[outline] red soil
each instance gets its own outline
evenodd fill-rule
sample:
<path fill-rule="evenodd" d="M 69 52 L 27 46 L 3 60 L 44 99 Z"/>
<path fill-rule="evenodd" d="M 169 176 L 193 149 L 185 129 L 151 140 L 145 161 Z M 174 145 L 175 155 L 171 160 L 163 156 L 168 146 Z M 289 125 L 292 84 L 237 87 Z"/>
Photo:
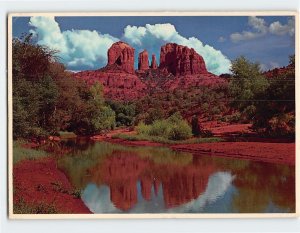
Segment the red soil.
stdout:
<path fill-rule="evenodd" d="M 14 202 L 15 205 L 21 198 L 26 203 L 30 203 L 34 205 L 43 204 L 54 206 L 59 213 L 91 213 L 87 207 L 84 204 L 81 199 L 72 195 L 73 189 L 65 174 L 59 170 L 57 168 L 55 160 L 50 158 L 44 158 L 37 160 L 28 160 L 22 161 L 13 166 L 13 172 Z"/>

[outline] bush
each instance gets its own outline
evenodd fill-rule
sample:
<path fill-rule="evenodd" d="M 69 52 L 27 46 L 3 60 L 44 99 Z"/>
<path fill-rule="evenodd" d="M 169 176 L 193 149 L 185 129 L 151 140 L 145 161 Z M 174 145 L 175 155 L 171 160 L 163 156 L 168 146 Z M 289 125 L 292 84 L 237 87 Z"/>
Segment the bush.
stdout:
<path fill-rule="evenodd" d="M 181 115 L 179 113 L 175 113 L 167 119 L 154 121 L 152 125 L 147 125 L 143 123 L 139 123 L 137 127 L 137 131 L 139 135 L 146 135 L 152 137 L 158 137 L 170 140 L 184 140 L 192 136 L 192 130 L 191 128 L 186 121 L 182 119 Z"/>
<path fill-rule="evenodd" d="M 184 140 L 190 138 L 192 136 L 192 132 L 191 128 L 186 121 L 182 121 L 178 124 L 172 126 L 168 134 L 168 139 L 175 140 Z"/>
<path fill-rule="evenodd" d="M 154 121 L 150 128 L 149 133 L 150 136 L 158 136 L 168 138 L 169 132 L 171 127 L 170 122 L 169 122 L 166 120 L 158 120 Z"/>
<path fill-rule="evenodd" d="M 145 124 L 146 123 L 140 122 L 136 128 L 136 129 L 138 133 L 138 134 L 143 135 L 149 135 L 150 130 L 150 126 Z"/>

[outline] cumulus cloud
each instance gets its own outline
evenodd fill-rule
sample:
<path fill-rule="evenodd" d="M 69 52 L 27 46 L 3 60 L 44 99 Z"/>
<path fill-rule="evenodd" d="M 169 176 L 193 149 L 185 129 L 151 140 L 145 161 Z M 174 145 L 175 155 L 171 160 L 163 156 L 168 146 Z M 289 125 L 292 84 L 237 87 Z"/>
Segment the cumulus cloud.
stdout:
<path fill-rule="evenodd" d="M 135 49 L 139 52 L 145 49 L 151 54 L 155 54 L 159 58 L 160 47 L 168 42 L 175 43 L 193 48 L 201 55 L 202 55 L 206 63 L 207 69 L 211 72 L 217 74 L 228 73 L 231 65 L 230 60 L 220 51 L 207 44 L 203 44 L 198 38 L 193 37 L 187 38 L 179 34 L 176 30 L 175 26 L 171 24 L 167 23 L 165 24 L 157 24 L 153 25 L 147 24 L 143 27 L 139 27 L 128 25 L 124 30 L 123 39 L 135 47 Z"/>
<path fill-rule="evenodd" d="M 107 59 L 107 50 L 112 44 L 120 39 L 112 36 L 108 34 L 102 34 L 96 31 L 84 30 L 71 30 L 61 31 L 59 24 L 56 22 L 54 17 L 46 17 L 31 17 L 29 24 L 34 28 L 30 30 L 37 38 L 38 44 L 45 45 L 53 49 L 58 50 L 63 63 L 67 65 L 68 69 L 74 70 L 79 69 L 95 69 L 106 65 Z M 203 44 L 199 39 L 194 37 L 186 38 L 178 33 L 174 25 L 168 23 L 164 24 L 157 24 L 153 25 L 149 24 L 140 27 L 128 25 L 124 28 L 124 32 L 121 39 L 126 41 L 136 49 L 136 61 L 139 52 L 145 49 L 151 54 L 155 54 L 158 61 L 161 46 L 169 42 L 181 44 L 195 49 L 198 53 L 202 55 L 206 63 L 207 69 L 211 72 L 217 74 L 228 73 L 231 65 L 230 60 L 220 51 L 207 44 Z"/>
<path fill-rule="evenodd" d="M 295 21 L 293 19 L 289 19 L 287 24 L 284 25 L 282 24 L 278 21 L 272 23 L 269 28 L 270 32 L 271 33 L 277 35 L 281 35 L 290 34 L 288 35 L 293 36 L 295 32 Z"/>
<path fill-rule="evenodd" d="M 256 38 L 261 37 L 269 33 L 277 35 L 284 35 L 289 34 L 290 36 L 294 35 L 295 31 L 295 26 L 294 19 L 289 19 L 287 24 L 282 24 L 278 21 L 272 23 L 268 26 L 266 22 L 263 18 L 259 18 L 255 16 L 252 16 L 248 17 L 248 25 L 251 27 L 252 31 L 248 31 L 238 32 L 232 33 L 230 36 L 231 41 L 236 42 L 234 43 L 246 40 L 251 40 Z"/>
<path fill-rule="evenodd" d="M 107 49 L 115 42 L 119 40 L 107 34 L 101 34 L 94 30 L 93 31 L 87 30 L 67 30 L 62 32 L 58 23 L 56 22 L 54 17 L 43 17 L 39 16 L 37 17 L 31 17 L 29 24 L 34 28 L 29 31 L 38 38 L 38 44 L 45 45 L 60 52 L 58 54 L 61 58 L 63 63 L 70 69 L 76 70 L 79 66 L 84 69 L 98 68 L 105 65 L 107 61 Z"/>
<path fill-rule="evenodd" d="M 268 28 L 264 19 L 252 16 L 248 18 L 248 24 L 254 31 L 255 32 L 248 31 L 244 31 L 240 33 L 238 32 L 231 34 L 230 37 L 233 42 L 239 42 L 239 41 L 255 39 L 255 38 L 260 37 L 266 34 L 268 30 Z"/>

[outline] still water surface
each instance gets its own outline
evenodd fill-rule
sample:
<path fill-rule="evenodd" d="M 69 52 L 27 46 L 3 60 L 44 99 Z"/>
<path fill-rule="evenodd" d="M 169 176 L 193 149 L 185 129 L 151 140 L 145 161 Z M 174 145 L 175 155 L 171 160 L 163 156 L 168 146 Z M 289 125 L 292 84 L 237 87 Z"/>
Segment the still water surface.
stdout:
<path fill-rule="evenodd" d="M 220 158 L 211 156 L 178 152 L 162 147 L 131 147 L 102 142 L 95 142 L 83 140 L 65 142 L 61 149 L 65 155 L 59 159 L 58 165 L 67 175 L 74 186 L 82 192 L 82 199 L 86 206 L 94 213 L 278 213 L 295 212 L 295 166 L 257 162 L 227 158 Z"/>

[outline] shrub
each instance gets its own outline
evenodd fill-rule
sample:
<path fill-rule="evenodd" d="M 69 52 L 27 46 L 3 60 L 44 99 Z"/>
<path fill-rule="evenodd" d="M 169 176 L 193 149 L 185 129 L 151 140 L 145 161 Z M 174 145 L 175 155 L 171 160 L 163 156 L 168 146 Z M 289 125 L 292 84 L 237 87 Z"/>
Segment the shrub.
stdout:
<path fill-rule="evenodd" d="M 192 130 L 191 128 L 186 121 L 182 119 L 181 115 L 179 113 L 175 113 L 167 119 L 154 121 L 153 124 L 149 125 L 145 125 L 144 123 L 140 123 L 137 127 L 137 131 L 139 135 L 146 135 L 152 137 L 158 137 L 171 140 L 183 140 L 188 138 L 192 136 Z"/>
<path fill-rule="evenodd" d="M 154 121 L 150 128 L 149 133 L 150 136 L 158 136 L 168 138 L 169 132 L 171 127 L 170 122 L 169 122 L 166 120 L 158 120 Z"/>
<path fill-rule="evenodd" d="M 184 140 L 190 138 L 192 136 L 192 132 L 191 128 L 186 121 L 182 121 L 181 122 L 177 124 L 172 126 L 168 134 L 168 139 L 175 140 Z"/>
<path fill-rule="evenodd" d="M 144 122 L 140 122 L 136 128 L 136 129 L 138 133 L 138 134 L 145 135 L 149 135 L 150 127 L 150 126 L 145 124 Z"/>

